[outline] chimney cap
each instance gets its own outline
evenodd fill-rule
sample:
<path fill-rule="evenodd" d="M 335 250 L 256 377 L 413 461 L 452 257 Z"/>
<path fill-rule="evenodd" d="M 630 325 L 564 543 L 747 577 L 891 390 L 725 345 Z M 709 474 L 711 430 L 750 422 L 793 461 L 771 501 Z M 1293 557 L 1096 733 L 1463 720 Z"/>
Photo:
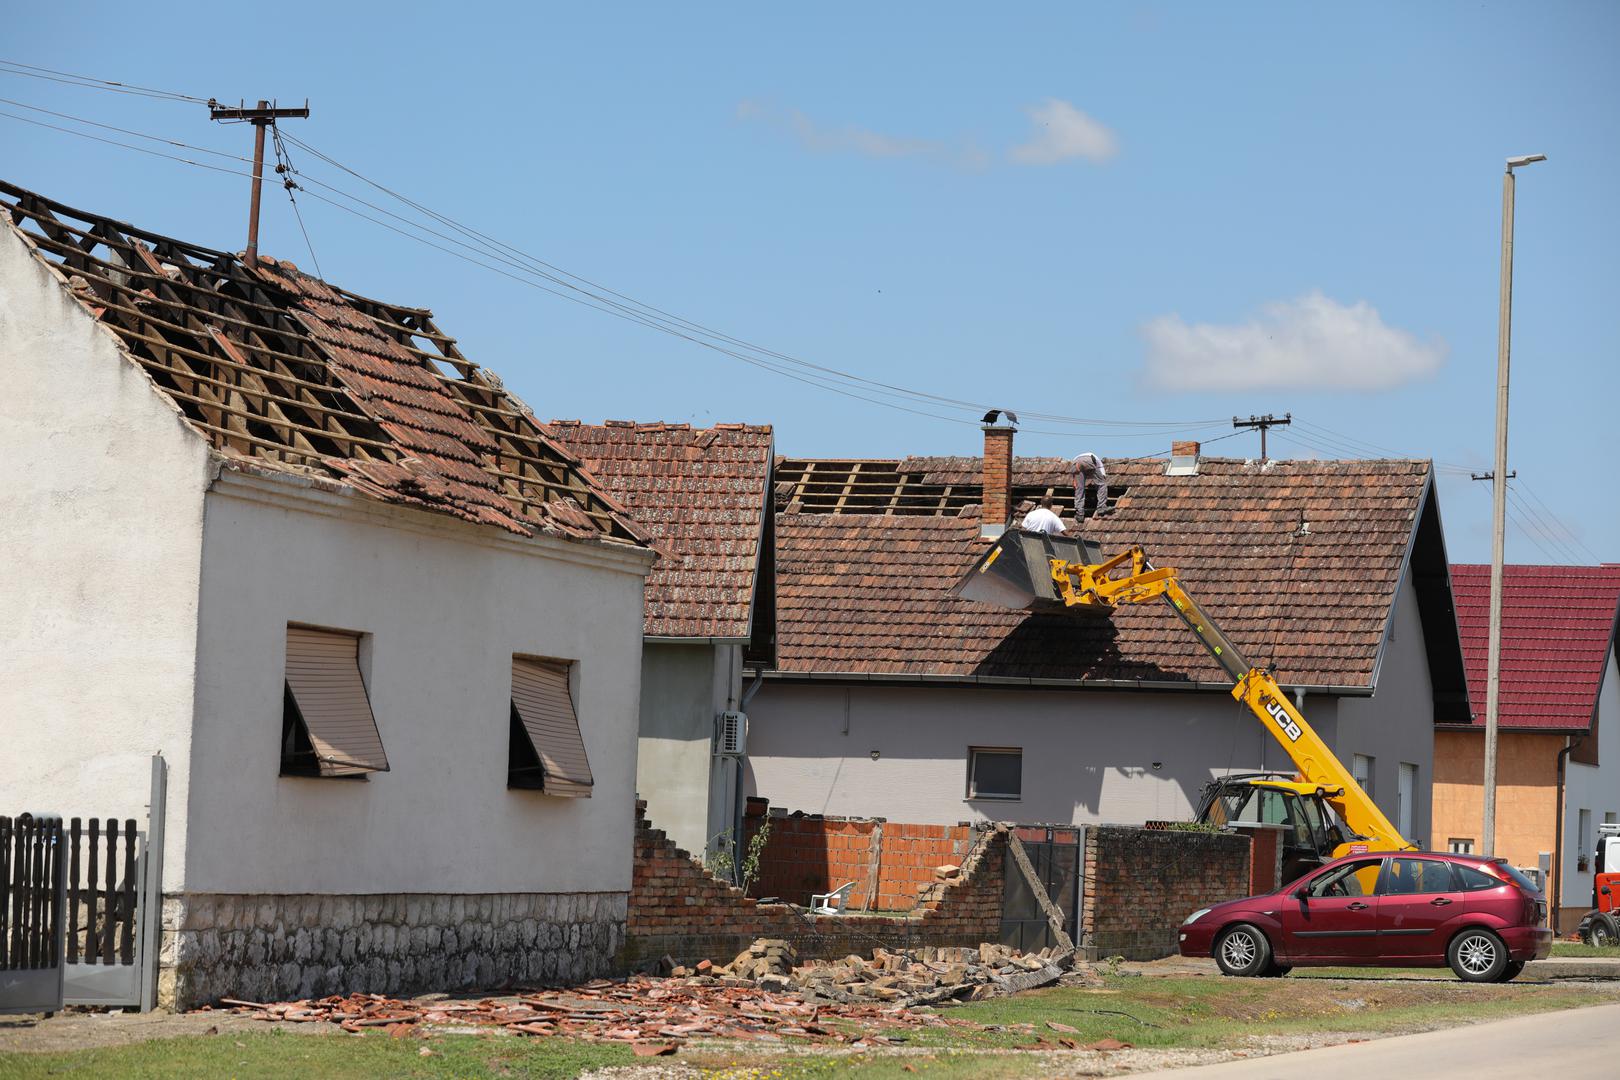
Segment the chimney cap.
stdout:
<path fill-rule="evenodd" d="M 997 426 L 997 416 L 1005 416 L 1008 426 L 1016 426 L 1018 422 L 1017 414 L 1010 410 L 1000 409 L 991 409 L 985 413 L 982 419 L 982 423 L 987 426 Z"/>
<path fill-rule="evenodd" d="M 1171 457 L 1166 469 L 1166 474 L 1172 476 L 1197 476 L 1201 447 L 1198 441 L 1177 441 L 1172 443 Z"/>

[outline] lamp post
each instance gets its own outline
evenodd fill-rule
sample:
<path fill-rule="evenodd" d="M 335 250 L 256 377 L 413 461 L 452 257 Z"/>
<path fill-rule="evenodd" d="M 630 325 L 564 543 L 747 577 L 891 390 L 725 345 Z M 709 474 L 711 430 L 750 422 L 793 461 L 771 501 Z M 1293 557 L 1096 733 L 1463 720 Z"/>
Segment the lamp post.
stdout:
<path fill-rule="evenodd" d="M 1493 549 L 1490 596 L 1481 855 L 1494 856 L 1498 722 L 1500 697 L 1501 622 L 1504 564 L 1510 350 L 1515 189 L 1515 169 L 1547 159 L 1543 154 L 1507 158 L 1503 182 L 1503 201 L 1495 451 L 1493 482 Z"/>

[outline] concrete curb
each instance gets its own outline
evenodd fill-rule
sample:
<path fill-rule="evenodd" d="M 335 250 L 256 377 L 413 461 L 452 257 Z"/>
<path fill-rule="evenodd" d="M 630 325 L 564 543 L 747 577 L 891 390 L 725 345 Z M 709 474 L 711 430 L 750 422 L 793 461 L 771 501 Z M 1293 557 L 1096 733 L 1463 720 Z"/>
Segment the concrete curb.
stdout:
<path fill-rule="evenodd" d="M 1548 959 L 1527 963 L 1523 975 L 1553 980 L 1620 980 L 1620 958 L 1612 957 L 1552 957 Z"/>

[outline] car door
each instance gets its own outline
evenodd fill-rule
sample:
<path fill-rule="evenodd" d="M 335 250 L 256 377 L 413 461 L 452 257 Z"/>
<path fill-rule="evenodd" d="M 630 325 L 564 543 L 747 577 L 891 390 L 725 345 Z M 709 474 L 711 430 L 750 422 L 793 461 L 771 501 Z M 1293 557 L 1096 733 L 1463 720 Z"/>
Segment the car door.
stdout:
<path fill-rule="evenodd" d="M 1385 860 L 1381 857 L 1367 857 L 1330 865 L 1291 893 L 1281 897 L 1282 909 L 1279 913 L 1284 951 L 1290 963 L 1362 962 L 1375 955 L 1377 938 L 1377 883 Z"/>
<path fill-rule="evenodd" d="M 1382 958 L 1407 960 L 1443 958 L 1450 935 L 1450 926 L 1464 911 L 1464 896 L 1449 861 L 1418 857 L 1395 857 L 1389 859 L 1378 888 L 1376 954 Z"/>

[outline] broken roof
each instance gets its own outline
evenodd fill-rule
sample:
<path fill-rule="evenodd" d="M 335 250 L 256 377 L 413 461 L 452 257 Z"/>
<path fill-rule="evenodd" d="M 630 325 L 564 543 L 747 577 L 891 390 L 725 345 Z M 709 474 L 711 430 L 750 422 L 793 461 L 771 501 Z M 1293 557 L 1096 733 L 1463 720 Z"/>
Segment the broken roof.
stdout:
<path fill-rule="evenodd" d="M 954 598 L 949 589 L 985 549 L 980 535 L 978 457 L 895 461 L 781 461 L 777 470 L 777 672 L 782 675 L 1112 684 L 1227 685 L 1223 674 L 1179 623 L 1158 605 L 1124 609 L 1103 620 L 1025 614 Z M 1438 708 L 1467 710 L 1460 653 L 1446 585 L 1444 553 L 1429 464 L 1422 461 L 1275 461 L 1265 464 L 1205 457 L 1196 476 L 1167 476 L 1164 459 L 1108 460 L 1110 486 L 1122 493 L 1109 516 L 1087 520 L 1084 533 L 1109 553 L 1140 543 L 1158 566 L 1175 566 L 1194 595 L 1254 662 L 1270 664 L 1283 684 L 1367 692 L 1374 686 L 1397 589 L 1409 565 L 1417 588 Z M 1050 491 L 1072 522 L 1072 474 L 1060 459 L 1014 459 L 1015 503 Z"/>
<path fill-rule="evenodd" d="M 1504 729 L 1569 732 L 1591 730 L 1605 669 L 1620 629 L 1620 563 L 1597 566 L 1508 565 L 1504 567 L 1499 723 Z M 1483 729 L 1485 720 L 1490 590 L 1490 566 L 1460 563 L 1450 567 L 1474 716 L 1472 726 Z"/>
<path fill-rule="evenodd" d="M 667 556 L 658 561 L 647 580 L 645 633 L 651 637 L 749 639 L 764 530 L 767 486 L 772 464 L 772 428 L 724 423 L 706 429 L 677 424 L 612 421 L 599 425 L 554 420 L 549 428 L 655 539 Z"/>
<path fill-rule="evenodd" d="M 208 249 L 71 208 L 0 180 L 0 214 L 77 302 L 106 329 L 199 434 L 228 462 L 329 477 L 381 501 L 418 507 L 527 536 L 549 534 L 575 540 L 640 546 L 647 539 L 622 506 L 595 482 L 494 374 L 469 361 L 433 323 L 430 311 L 373 301 L 303 274 L 293 264 L 262 258 L 255 269 L 233 254 Z"/>

